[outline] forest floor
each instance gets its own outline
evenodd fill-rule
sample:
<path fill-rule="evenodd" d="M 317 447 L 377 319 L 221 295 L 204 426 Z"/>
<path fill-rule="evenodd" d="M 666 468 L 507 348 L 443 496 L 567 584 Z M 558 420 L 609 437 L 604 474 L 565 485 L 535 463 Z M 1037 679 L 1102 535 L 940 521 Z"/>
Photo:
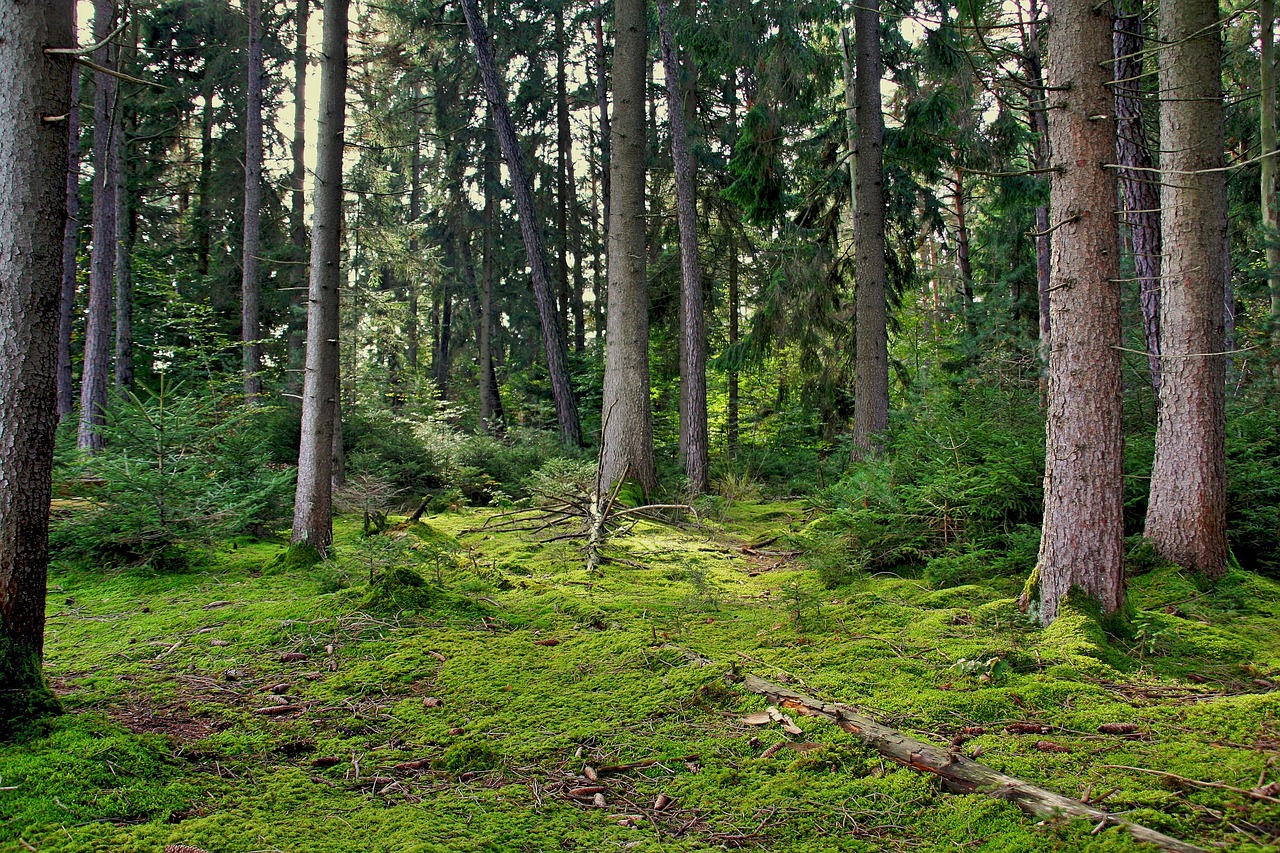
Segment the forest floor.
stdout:
<path fill-rule="evenodd" d="M 884 573 L 829 591 L 805 565 L 794 538 L 808 522 L 801 503 L 736 504 L 726 517 L 680 528 L 645 522 L 612 543 L 601 576 L 588 576 L 576 544 L 484 528 L 487 511 L 445 513 L 395 534 L 363 539 L 354 525 L 340 524 L 336 562 L 310 567 L 288 565 L 281 543 L 232 543 L 183 573 L 54 565 L 50 585 L 46 669 L 67 710 L 36 741 L 0 747 L 0 851 L 158 851 L 180 843 L 215 853 L 336 851 L 757 850 L 1140 850 L 1123 830 L 1067 821 L 1038 822 L 998 799 L 945 793 L 933 779 L 889 763 L 828 722 L 809 718 L 755 725 L 768 702 L 742 688 L 734 675 L 755 674 L 860 710 L 916 738 L 947 745 L 998 769 L 1207 848 L 1265 850 L 1280 842 L 1280 695 L 1280 584 L 1238 570 L 1206 592 L 1172 569 L 1158 569 L 1130 579 L 1133 625 L 1127 640 L 1108 637 L 1091 617 L 1070 608 L 1050 629 L 1033 628 L 1015 604 L 1021 581 L 1006 579 L 942 589 Z M 406 586 L 394 566 L 413 561 L 432 583 Z M 384 581 L 369 587 L 370 566 Z"/>

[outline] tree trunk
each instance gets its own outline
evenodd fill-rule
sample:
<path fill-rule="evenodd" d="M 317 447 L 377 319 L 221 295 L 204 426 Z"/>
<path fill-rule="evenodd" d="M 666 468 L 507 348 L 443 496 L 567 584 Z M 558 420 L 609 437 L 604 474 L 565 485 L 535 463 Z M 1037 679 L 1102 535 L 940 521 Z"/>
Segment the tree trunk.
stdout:
<path fill-rule="evenodd" d="M 74 328 L 77 279 L 77 258 L 80 228 L 80 185 L 80 112 L 79 105 L 81 76 L 77 67 L 73 67 L 70 76 L 70 109 L 68 115 L 66 202 L 66 221 L 64 226 L 61 294 L 58 337 L 57 390 L 56 410 L 59 420 L 70 414 L 74 407 L 74 391 L 71 352 L 71 340 Z"/>
<path fill-rule="evenodd" d="M 132 216 L 128 184 L 128 171 L 127 126 L 124 103 L 118 82 L 116 88 L 117 95 L 112 116 L 111 145 L 111 167 L 115 207 L 114 262 L 115 296 L 114 389 L 119 395 L 132 388 L 134 372 L 133 292 L 130 225 Z M 117 66 L 122 70 L 126 68 L 124 50 L 118 48 Z"/>
<path fill-rule="evenodd" d="M 1223 252 L 1226 223 L 1226 188 L 1223 161 L 1223 119 L 1220 29 L 1217 0 L 1167 0 L 1160 6 L 1160 35 L 1164 50 L 1160 62 L 1162 173 L 1164 180 L 1161 226 L 1166 239 L 1161 285 L 1162 383 L 1145 535 L 1163 557 L 1214 579 L 1225 572 L 1227 555 L 1225 489 L 1225 371 L 1227 358 L 1223 353 Z"/>
<path fill-rule="evenodd" d="M 1106 166 L 1115 155 L 1114 101 L 1109 85 L 1113 52 L 1110 16 L 1101 14 L 1091 0 L 1064 0 L 1055 6 L 1048 81 L 1059 103 L 1050 126 L 1052 158 L 1059 171 L 1052 176 L 1050 213 L 1054 229 L 1048 348 L 1048 394 L 1044 520 L 1038 567 L 1042 621 L 1047 624 L 1056 617 L 1061 601 L 1073 587 L 1080 587 L 1099 602 L 1104 613 L 1114 612 L 1123 604 L 1123 445 L 1121 429 L 1121 336 L 1118 276 L 1118 229 L 1115 215 L 1116 177 Z"/>
<path fill-rule="evenodd" d="M 414 137 L 410 165 L 410 189 L 409 222 L 416 225 L 421 215 L 422 184 L 421 127 L 421 104 L 422 92 L 420 84 L 415 84 L 414 91 L 413 126 Z M 406 359 L 416 388 L 419 363 L 420 335 L 419 304 L 419 290 L 420 282 L 416 275 L 407 280 Z M 417 258 L 419 250 L 418 237 L 410 238 L 410 254 L 413 259 Z"/>
<path fill-rule="evenodd" d="M 696 208 L 696 166 L 690 150 L 677 59 L 672 36 L 668 0 L 657 0 L 662 60 L 666 86 L 678 219 L 682 278 L 681 301 L 681 406 L 680 439 L 689 491 L 693 495 L 703 494 L 710 489 L 706 383 L 706 337 L 702 288 L 702 275 L 698 247 Z"/>
<path fill-rule="evenodd" d="M 321 86 L 313 206 L 307 341 L 302 410 L 302 424 L 292 543 L 310 545 L 324 555 L 332 542 L 332 488 L 335 424 L 338 408 L 339 307 L 342 224 L 342 170 L 346 97 L 348 0 L 324 0 Z"/>
<path fill-rule="evenodd" d="M 496 403 L 490 378 L 492 370 L 493 290 L 495 269 L 494 259 L 498 177 L 497 160 L 492 131 L 485 134 L 483 174 L 484 207 L 482 217 L 483 238 L 482 252 L 481 290 L 478 343 L 479 424 L 482 432 L 493 433 L 497 425 L 495 419 Z"/>
<path fill-rule="evenodd" d="M 557 316 L 555 301 L 550 285 L 545 248 L 533 200 L 532 185 L 511 117 L 502 81 L 495 63 L 488 31 L 480 16 L 475 0 L 462 0 L 462 5 L 472 39 L 475 45 L 487 99 L 490 104 L 502 151 L 511 175 L 514 195 L 541 324 L 544 347 L 561 439 L 568 446 L 578 446 L 583 442 L 576 401 L 569 381 L 566 338 Z"/>
<path fill-rule="evenodd" d="M 1023 66 L 1035 99 L 1031 105 L 1030 122 L 1035 141 L 1033 152 L 1033 166 L 1037 169 L 1047 168 L 1050 160 L 1050 139 L 1041 59 L 1039 9 L 1038 0 L 1030 0 L 1028 11 L 1030 20 L 1026 24 L 1027 37 L 1023 49 Z M 1038 205 L 1035 211 L 1036 236 L 1037 274 L 1039 301 L 1039 326 L 1043 358 L 1047 364 L 1047 344 L 1051 321 L 1050 316 L 1051 238 L 1049 223 L 1049 205 Z"/>
<path fill-rule="evenodd" d="M 291 175 L 290 240 L 294 249 L 293 256 L 295 261 L 290 277 L 290 307 L 288 343 L 289 388 L 300 389 L 304 367 L 306 334 L 305 323 L 305 295 L 307 290 L 308 272 L 306 261 L 309 255 L 307 244 L 308 238 L 305 217 L 305 184 L 306 116 L 307 36 L 310 0 L 298 0 L 296 12 L 296 29 L 294 59 L 294 100 L 293 131 L 290 144 L 292 164 Z"/>
<path fill-rule="evenodd" d="M 261 287 L 259 275 L 259 260 L 261 236 L 260 228 L 263 158 L 263 64 L 261 0 L 245 0 L 245 9 L 248 20 L 248 52 L 243 234 L 242 247 L 242 353 L 245 397 L 248 404 L 256 403 L 262 392 L 262 371 L 260 316 Z"/>
<path fill-rule="evenodd" d="M 967 218 L 967 205 L 964 186 L 963 171 L 958 167 L 955 172 L 955 183 L 953 196 L 955 201 L 956 217 L 957 261 L 960 276 L 961 292 L 966 330 L 971 338 L 976 337 L 976 325 L 974 315 L 975 298 L 974 299 L 972 266 L 970 256 L 970 239 Z"/>
<path fill-rule="evenodd" d="M 877 437 L 888 429 L 888 375 L 883 142 L 884 127 L 881 100 L 882 62 L 881 58 L 879 0 L 867 0 L 854 10 L 856 57 L 855 99 L 857 117 L 855 255 L 856 290 L 855 294 L 856 328 L 855 403 L 852 459 L 863 459 L 877 447 Z"/>
<path fill-rule="evenodd" d="M 570 242 L 569 225 L 569 174 L 572 153 L 566 70 L 566 55 L 568 48 L 566 41 L 564 23 L 564 6 L 560 5 L 555 9 L 553 38 L 556 46 L 556 64 L 555 77 L 557 138 L 556 149 L 556 225 L 558 240 L 557 265 L 557 279 L 560 311 L 559 316 L 567 335 L 572 328 L 572 300 L 568 259 Z"/>
<path fill-rule="evenodd" d="M 197 271 L 200 276 L 208 276 L 210 265 L 211 237 L 210 227 L 211 211 L 210 202 L 213 160 L 213 116 L 214 78 L 212 57 L 216 48 L 209 43 L 206 48 L 202 85 L 201 146 L 197 189 L 199 197 L 196 207 L 194 228 L 197 256 Z"/>
<path fill-rule="evenodd" d="M 605 44 L 603 25 L 604 18 L 603 7 L 598 3 L 594 19 L 596 87 L 598 130 L 599 181 L 602 217 L 599 232 L 604 251 L 597 256 L 594 284 L 595 337 L 598 345 L 605 331 L 606 296 L 602 285 L 607 275 L 607 257 L 608 235 L 611 218 L 611 131 L 609 113 L 607 56 Z"/>
<path fill-rule="evenodd" d="M 842 68 L 844 85 L 845 134 L 848 151 L 848 170 L 850 186 L 850 202 L 848 216 L 849 238 L 851 242 L 856 229 L 857 179 L 856 156 L 857 147 L 856 94 L 856 60 L 854 56 L 854 50 L 848 28 L 841 27 Z M 731 119 L 731 126 L 737 123 Z"/>
<path fill-rule="evenodd" d="M 735 218 L 729 222 L 727 231 L 729 248 L 727 277 L 728 299 L 728 339 L 730 348 L 735 349 L 740 337 L 740 297 L 738 224 Z M 731 460 L 737 460 L 740 440 L 740 386 L 738 369 L 734 368 L 728 371 L 728 383 L 726 425 L 726 442 L 728 455 Z M 738 104 L 738 78 L 736 70 L 729 75 L 726 91 L 728 114 L 727 125 L 731 133 L 736 132 Z M 853 151 L 853 117 L 851 106 L 846 114 L 849 125 L 850 158 Z M 849 170 L 851 185 L 855 174 L 851 158 Z M 842 42 L 845 46 L 847 55 L 847 37 L 842 29 Z M 851 87 L 846 104 L 852 104 L 852 92 Z M 851 71 L 846 77 L 846 81 L 852 83 Z"/>
<path fill-rule="evenodd" d="M 43 47 L 71 48 L 75 45 L 73 3 L 69 0 L 0 4 L 0 123 L 0 282 L 0 428 L 0 686 L 0 742 L 20 733 L 33 718 L 57 710 L 57 702 L 43 680 L 42 662 L 48 559 L 48 525 L 54 440 L 62 247 L 66 221 L 68 142 L 72 57 L 43 55 Z"/>
<path fill-rule="evenodd" d="M 612 123 L 610 182 L 610 224 L 608 232 L 608 281 L 602 441 L 600 485 L 606 494 L 620 479 L 636 480 L 646 494 L 657 486 L 657 477 L 654 457 L 650 395 L 648 298 L 646 276 L 645 169 L 647 154 L 645 127 L 647 47 L 646 0 L 615 0 L 615 41 L 613 71 L 614 115 Z"/>
<path fill-rule="evenodd" d="M 93 184 L 92 245 L 88 313 L 85 338 L 85 354 L 82 372 L 81 403 L 78 443 L 81 448 L 91 452 L 102 449 L 104 442 L 99 428 L 104 423 L 111 355 L 112 293 L 115 252 L 115 184 L 110 163 L 111 155 L 112 117 L 115 111 L 116 79 L 108 73 L 95 71 L 93 154 L 94 168 Z M 94 40 L 99 44 L 111 34 L 115 7 L 115 0 L 95 0 Z M 95 62 L 106 69 L 115 68 L 114 48 L 104 45 L 94 55 Z"/>
<path fill-rule="evenodd" d="M 1140 308 L 1153 390 L 1160 394 L 1160 271 L 1161 259 L 1160 198 L 1158 175 L 1152 170 L 1154 163 L 1143 120 L 1141 93 L 1144 47 L 1141 0 L 1118 0 L 1114 36 L 1115 72 L 1115 102 L 1117 118 L 1117 162 L 1123 167 L 1119 172 L 1125 223 L 1131 235 L 1135 271 L 1140 293 Z"/>

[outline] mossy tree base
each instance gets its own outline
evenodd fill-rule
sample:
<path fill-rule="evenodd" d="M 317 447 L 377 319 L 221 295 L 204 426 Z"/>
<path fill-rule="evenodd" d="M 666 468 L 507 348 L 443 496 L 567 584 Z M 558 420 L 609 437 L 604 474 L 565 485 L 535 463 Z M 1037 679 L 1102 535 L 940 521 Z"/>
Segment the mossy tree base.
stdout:
<path fill-rule="evenodd" d="M 61 713 L 61 706 L 43 678 L 39 656 L 35 651 L 5 639 L 0 639 L 0 730 L 0 741 L 23 740 L 31 734 L 42 719 Z"/>

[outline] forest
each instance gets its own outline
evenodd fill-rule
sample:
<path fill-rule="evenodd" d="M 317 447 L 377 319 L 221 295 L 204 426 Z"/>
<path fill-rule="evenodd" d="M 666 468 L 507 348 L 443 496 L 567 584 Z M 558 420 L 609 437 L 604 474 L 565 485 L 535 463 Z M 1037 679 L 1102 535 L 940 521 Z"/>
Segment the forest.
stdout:
<path fill-rule="evenodd" d="M 0 850 L 176 853 L 621 850 L 899 851 L 1275 851 L 1280 840 L 1280 205 L 1274 0 L 300 0 L 48 0 L 0 4 L 0 511 Z"/>

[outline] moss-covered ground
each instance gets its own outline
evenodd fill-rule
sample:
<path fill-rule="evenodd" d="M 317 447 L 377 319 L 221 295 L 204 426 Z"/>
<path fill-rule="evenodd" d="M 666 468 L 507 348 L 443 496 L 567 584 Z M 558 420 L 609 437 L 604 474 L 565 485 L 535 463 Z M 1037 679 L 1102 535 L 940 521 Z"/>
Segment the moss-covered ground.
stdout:
<path fill-rule="evenodd" d="M 825 721 L 797 718 L 800 736 L 742 721 L 767 703 L 737 686 L 733 674 L 751 672 L 850 705 L 917 737 L 945 743 L 996 768 L 1209 848 L 1272 850 L 1280 839 L 1280 793 L 1249 795 L 1280 776 L 1280 585 L 1237 570 L 1210 590 L 1165 567 L 1131 578 L 1131 622 L 1110 635 L 1084 611 L 1069 609 L 1049 630 L 1032 627 L 1014 603 L 1022 581 L 1010 578 L 936 590 L 920 579 L 879 574 L 833 590 L 823 588 L 790 537 L 807 521 L 798 503 L 736 505 L 722 521 L 678 529 L 645 522 L 612 545 L 602 575 L 589 577 L 575 544 L 483 528 L 487 513 L 468 511 L 428 517 L 426 524 L 363 539 L 356 524 L 340 524 L 336 559 L 319 565 L 288 559 L 281 544 L 233 543 L 183 573 L 57 564 L 51 575 L 46 670 L 67 711 L 33 741 L 0 747 L 0 850 L 153 852 L 178 843 L 217 853 L 333 851 L 755 850 L 1139 850 L 1122 831 L 1066 822 L 1036 822 L 1002 801 L 944 793 L 931 778 L 888 764 Z M 1127 734 L 1102 733 L 1107 723 L 1130 724 Z"/>

